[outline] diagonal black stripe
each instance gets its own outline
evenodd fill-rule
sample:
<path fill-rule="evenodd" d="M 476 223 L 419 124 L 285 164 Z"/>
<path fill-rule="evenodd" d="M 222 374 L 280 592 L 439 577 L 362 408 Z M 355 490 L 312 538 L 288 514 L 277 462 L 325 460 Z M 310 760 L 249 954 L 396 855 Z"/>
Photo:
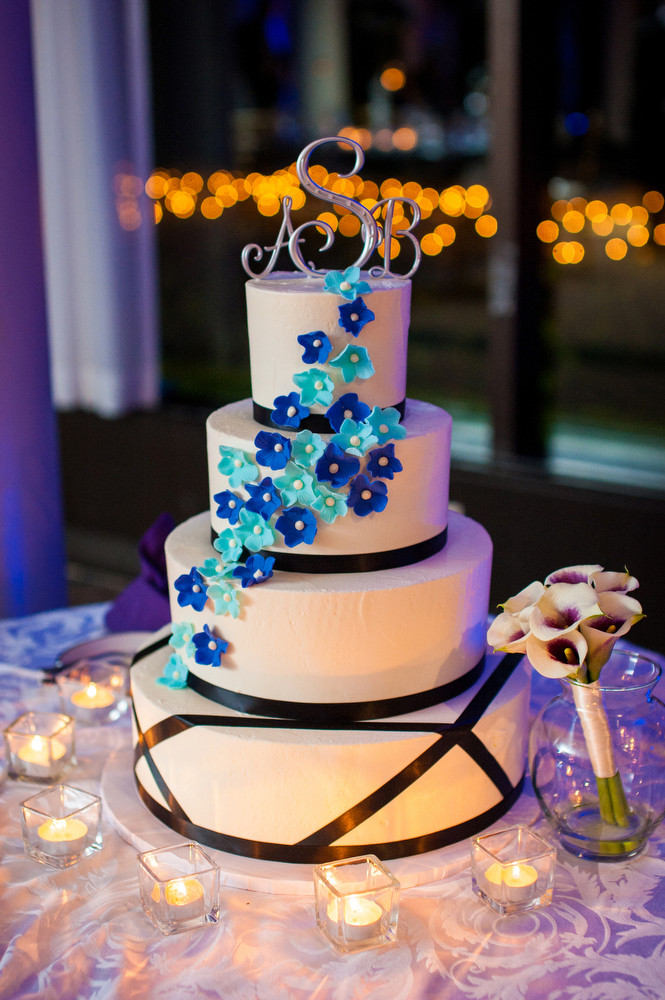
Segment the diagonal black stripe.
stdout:
<path fill-rule="evenodd" d="M 173 816 L 184 822 L 191 822 L 187 814 L 182 808 L 168 786 L 158 768 L 150 751 L 150 747 L 156 745 L 159 741 L 153 742 L 148 745 L 148 741 L 140 726 L 135 708 L 132 701 L 132 709 L 137 730 L 138 738 L 134 753 L 134 769 L 141 757 L 145 757 L 149 769 L 161 794 L 169 806 L 170 811 Z"/>
<path fill-rule="evenodd" d="M 130 666 L 132 666 L 165 646 L 168 645 L 171 635 L 170 631 L 165 634 L 165 635 L 148 646 L 142 648 L 133 655 Z"/>

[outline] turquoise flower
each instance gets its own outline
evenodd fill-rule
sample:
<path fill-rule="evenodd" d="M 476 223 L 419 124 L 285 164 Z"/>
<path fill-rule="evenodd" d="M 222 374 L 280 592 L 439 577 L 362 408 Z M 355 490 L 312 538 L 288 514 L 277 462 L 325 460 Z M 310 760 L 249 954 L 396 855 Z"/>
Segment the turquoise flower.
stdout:
<path fill-rule="evenodd" d="M 347 345 L 340 354 L 328 363 L 332 366 L 340 369 L 344 381 L 348 383 L 357 378 L 366 379 L 372 376 L 375 370 L 365 347 L 356 345 Z"/>
<path fill-rule="evenodd" d="M 194 626 L 190 623 L 172 623 L 172 635 L 169 641 L 169 645 L 175 649 L 183 649 L 185 655 L 192 655 L 194 650 L 192 641 L 194 633 Z"/>
<path fill-rule="evenodd" d="M 213 542 L 213 547 L 222 554 L 225 563 L 232 562 L 236 562 L 242 557 L 242 540 L 236 529 L 228 528 L 221 532 Z"/>
<path fill-rule="evenodd" d="M 162 676 L 157 678 L 157 683 L 164 685 L 172 689 L 179 689 L 187 687 L 187 668 L 181 658 L 178 654 L 173 654 L 165 664 Z"/>
<path fill-rule="evenodd" d="M 303 468 L 307 468 L 317 462 L 325 450 L 325 444 L 320 436 L 314 433 L 310 430 L 303 430 L 297 434 L 293 443 L 292 452 L 292 457 L 295 464 Z"/>
<path fill-rule="evenodd" d="M 331 271 L 327 273 L 324 279 L 324 290 L 341 295 L 350 302 L 356 295 L 372 293 L 372 289 L 366 281 L 360 279 L 360 268 L 356 266 L 352 265 L 342 273 L 338 271 Z"/>
<path fill-rule="evenodd" d="M 256 553 L 261 549 L 274 543 L 274 533 L 260 513 L 250 511 L 245 508 L 240 512 L 240 520 L 236 531 L 243 545 L 250 551 Z"/>
<path fill-rule="evenodd" d="M 357 337 L 365 325 L 375 319 L 375 314 L 367 307 L 362 298 L 358 297 L 352 302 L 339 307 L 339 325 L 347 332 Z"/>
<path fill-rule="evenodd" d="M 274 481 L 276 486 L 280 492 L 284 506 L 289 507 L 297 503 L 309 506 L 314 502 L 315 494 L 313 487 L 313 477 L 293 462 L 289 462 L 286 467 L 285 474 Z"/>
<path fill-rule="evenodd" d="M 240 612 L 240 607 L 238 591 L 231 583 L 225 582 L 212 584 L 208 590 L 208 596 L 213 600 L 215 614 L 230 614 L 234 619 L 237 618 Z"/>
<path fill-rule="evenodd" d="M 332 402 L 332 395 L 334 384 L 328 375 L 316 368 L 311 368 L 306 372 L 298 373 L 293 376 L 293 382 L 300 390 L 300 396 L 302 404 L 308 407 L 319 405 L 328 407 Z"/>
<path fill-rule="evenodd" d="M 348 454 L 352 454 L 361 457 L 377 442 L 377 437 L 373 434 L 371 426 L 367 423 L 360 423 L 348 418 L 343 420 L 339 433 L 332 436 L 331 441 Z"/>
<path fill-rule="evenodd" d="M 365 421 L 371 425 L 379 444 L 383 445 L 391 439 L 400 440 L 406 437 L 406 428 L 400 424 L 400 413 L 395 407 L 389 407 L 382 409 L 375 405 L 372 411 Z"/>
<path fill-rule="evenodd" d="M 330 490 L 326 487 L 320 484 L 317 491 L 317 497 L 312 505 L 312 509 L 317 511 L 320 518 L 329 524 L 333 523 L 337 517 L 346 515 L 348 511 L 347 501 L 345 496 Z"/>
<path fill-rule="evenodd" d="M 219 445 L 221 459 L 217 467 L 220 473 L 228 477 L 229 483 L 235 489 L 245 482 L 253 482 L 258 477 L 259 471 L 252 458 L 241 450 Z"/>

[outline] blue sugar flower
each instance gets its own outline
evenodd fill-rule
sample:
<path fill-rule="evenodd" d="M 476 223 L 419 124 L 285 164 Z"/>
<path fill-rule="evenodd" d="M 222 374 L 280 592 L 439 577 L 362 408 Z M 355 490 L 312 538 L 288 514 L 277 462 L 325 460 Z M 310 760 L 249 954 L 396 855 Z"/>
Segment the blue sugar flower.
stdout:
<path fill-rule="evenodd" d="M 242 539 L 237 533 L 236 529 L 228 528 L 221 532 L 213 542 L 213 547 L 222 554 L 225 563 L 236 561 L 242 556 Z"/>
<path fill-rule="evenodd" d="M 218 559 L 210 558 L 205 560 L 202 566 L 198 567 L 197 568 L 200 574 L 208 579 L 208 581 L 220 579 L 224 574 L 224 564 Z"/>
<path fill-rule="evenodd" d="M 324 373 L 319 369 L 313 368 L 308 371 L 294 374 L 292 382 L 300 388 L 300 397 L 302 404 L 308 406 L 319 405 L 328 407 L 331 403 L 334 384 L 328 375 Z"/>
<path fill-rule="evenodd" d="M 274 543 L 274 533 L 260 514 L 252 512 L 245 508 L 240 514 L 240 522 L 236 530 L 245 548 L 252 552 L 257 552 L 261 549 Z"/>
<path fill-rule="evenodd" d="M 265 477 L 259 484 L 251 485 L 248 484 L 246 488 L 251 497 L 246 504 L 246 510 L 255 513 L 259 514 L 267 521 L 270 517 L 278 508 L 281 504 L 281 500 L 271 477 Z"/>
<path fill-rule="evenodd" d="M 278 433 L 260 431 L 253 442 L 257 448 L 256 460 L 261 465 L 275 470 L 284 469 L 291 453 L 291 441 Z"/>
<path fill-rule="evenodd" d="M 361 457 L 377 442 L 377 437 L 373 434 L 371 426 L 367 423 L 359 423 L 350 419 L 344 419 L 340 428 L 340 432 L 332 436 L 331 441 L 348 454 L 352 454 Z"/>
<path fill-rule="evenodd" d="M 181 689 L 187 687 L 187 668 L 181 658 L 178 654 L 173 654 L 165 664 L 162 676 L 157 678 L 157 683 L 164 685 L 172 689 Z"/>
<path fill-rule="evenodd" d="M 394 474 L 403 470 L 402 462 L 394 455 L 394 444 L 390 443 L 383 446 L 370 452 L 368 457 L 367 470 L 372 476 L 391 480 L 394 478 Z"/>
<path fill-rule="evenodd" d="M 406 437 L 406 428 L 400 424 L 401 417 L 399 411 L 393 407 L 389 407 L 382 409 L 375 405 L 366 421 L 371 425 L 380 445 L 384 444 L 391 439 L 400 440 Z"/>
<path fill-rule="evenodd" d="M 364 517 L 373 512 L 379 512 L 384 509 L 388 501 L 386 484 L 379 480 L 370 480 L 363 474 L 358 474 L 351 484 L 347 500 L 348 504 L 358 516 Z"/>
<path fill-rule="evenodd" d="M 366 348 L 359 346 L 347 345 L 340 354 L 329 362 L 332 367 L 339 368 L 345 382 L 349 383 L 356 378 L 366 379 L 374 375 L 374 368 Z"/>
<path fill-rule="evenodd" d="M 208 593 L 209 597 L 213 600 L 215 615 L 230 614 L 234 619 L 238 617 L 240 610 L 239 596 L 237 590 L 231 583 L 225 582 L 212 584 L 209 588 Z"/>
<path fill-rule="evenodd" d="M 228 520 L 232 525 L 237 523 L 240 511 L 243 506 L 243 502 L 241 498 L 228 489 L 214 495 L 213 498 L 218 505 L 216 513 L 218 517 Z"/>
<path fill-rule="evenodd" d="M 313 476 L 292 462 L 288 462 L 284 475 L 275 480 L 275 484 L 281 495 L 282 502 L 286 507 L 290 507 L 297 503 L 309 505 L 315 500 L 315 494 L 313 486 Z"/>
<path fill-rule="evenodd" d="M 372 289 L 368 283 L 360 278 L 360 268 L 352 264 L 342 274 L 338 271 L 331 271 L 324 277 L 324 291 L 329 291 L 341 295 L 350 302 L 356 295 L 372 293 Z"/>
<path fill-rule="evenodd" d="M 342 423 L 344 419 L 352 419 L 360 423 L 370 414 L 370 407 L 365 403 L 360 401 L 356 393 L 347 393 L 340 396 L 334 404 L 330 407 L 326 413 L 326 417 L 334 431 L 339 431 Z"/>
<path fill-rule="evenodd" d="M 367 307 L 362 298 L 358 297 L 352 302 L 339 307 L 339 326 L 343 327 L 345 331 L 357 337 L 365 325 L 375 319 L 375 314 Z"/>
<path fill-rule="evenodd" d="M 330 482 L 333 487 L 339 487 L 345 485 L 359 470 L 360 464 L 357 458 L 347 455 L 335 444 L 331 442 L 322 456 L 317 463 L 315 470 L 317 480 Z"/>
<path fill-rule="evenodd" d="M 284 511 L 277 520 L 275 526 L 284 536 L 285 544 L 289 547 L 294 547 L 302 543 L 311 544 L 317 532 L 317 525 L 316 518 L 312 512 L 303 508 L 293 507 Z"/>
<path fill-rule="evenodd" d="M 258 554 L 254 554 L 248 558 L 245 565 L 238 565 L 234 571 L 234 576 L 241 581 L 243 589 L 266 581 L 273 575 L 273 567 L 276 560 L 272 557 L 264 557 Z"/>
<path fill-rule="evenodd" d="M 280 426 L 297 428 L 302 420 L 309 414 L 309 409 L 301 404 L 299 393 L 293 391 L 287 395 L 282 395 L 275 398 L 274 403 L 274 408 L 271 414 L 271 418 L 274 424 Z"/>
<path fill-rule="evenodd" d="M 219 449 L 221 459 L 217 467 L 220 473 L 228 477 L 229 483 L 233 488 L 239 487 L 242 483 L 255 480 L 258 476 L 258 469 L 252 458 L 241 450 L 221 445 Z"/>
<path fill-rule="evenodd" d="M 308 468 L 316 462 L 321 456 L 325 449 L 325 445 L 321 437 L 310 430 L 306 429 L 299 432 L 294 439 L 292 452 L 294 463 L 303 468 Z"/>
<path fill-rule="evenodd" d="M 219 667 L 221 664 L 221 657 L 226 651 L 228 647 L 228 642 L 214 634 L 206 623 L 203 627 L 203 631 L 194 635 L 193 640 L 196 650 L 194 659 L 198 664 Z"/>
<path fill-rule="evenodd" d="M 175 649 L 182 649 L 186 655 L 193 655 L 193 645 L 192 641 L 194 633 L 194 626 L 190 623 L 172 623 L 172 635 L 169 641 L 169 645 Z"/>
<path fill-rule="evenodd" d="M 302 362 L 309 364 L 324 364 L 332 350 L 332 346 L 330 340 L 322 330 L 310 333 L 301 335 L 297 337 L 298 342 L 304 349 L 302 356 Z"/>
<path fill-rule="evenodd" d="M 182 607 L 191 606 L 197 611 L 201 611 L 205 605 L 207 598 L 207 589 L 204 583 L 203 578 L 196 568 L 192 567 L 189 574 L 183 574 L 176 579 L 174 584 L 175 588 L 178 592 L 178 604 Z"/>
<path fill-rule="evenodd" d="M 347 499 L 344 495 L 332 491 L 323 485 L 319 485 L 316 499 L 312 505 L 312 509 L 317 511 L 320 518 L 329 524 L 333 523 L 338 516 L 345 516 L 348 511 Z"/>

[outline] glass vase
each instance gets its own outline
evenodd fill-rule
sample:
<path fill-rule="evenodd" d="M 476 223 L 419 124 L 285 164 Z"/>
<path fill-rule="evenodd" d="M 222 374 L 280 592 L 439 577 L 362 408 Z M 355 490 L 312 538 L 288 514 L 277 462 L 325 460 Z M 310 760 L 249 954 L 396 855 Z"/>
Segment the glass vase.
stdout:
<path fill-rule="evenodd" d="M 635 652 L 614 650 L 601 672 L 599 680 L 593 686 L 563 679 L 561 692 L 541 709 L 532 726 L 529 744 L 529 763 L 534 790 L 543 811 L 565 849 L 580 857 L 598 861 L 621 861 L 639 854 L 665 814 L 665 706 L 652 692 L 662 673 L 659 664 Z"/>

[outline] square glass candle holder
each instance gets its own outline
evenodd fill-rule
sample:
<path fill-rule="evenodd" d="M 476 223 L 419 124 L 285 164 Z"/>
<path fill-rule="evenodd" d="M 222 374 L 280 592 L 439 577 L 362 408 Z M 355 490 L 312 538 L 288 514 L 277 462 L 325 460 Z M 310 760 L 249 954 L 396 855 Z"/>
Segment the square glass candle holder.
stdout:
<path fill-rule="evenodd" d="M 102 847 L 102 835 L 100 827 L 101 811 L 101 799 L 92 793 L 60 783 L 35 795 L 21 803 L 21 821 L 24 844 L 26 854 L 41 862 L 59 868 L 68 868 Z"/>
<path fill-rule="evenodd" d="M 383 946 L 394 940 L 396 935 L 399 903 L 399 883 L 392 873 L 375 856 L 369 855 L 325 864 L 314 869 L 314 885 L 316 920 L 318 927 L 333 946 L 342 953 Z"/>
<path fill-rule="evenodd" d="M 219 869 L 203 850 L 192 842 L 180 845 L 149 851 L 138 855 L 138 875 L 142 906 L 147 916 L 163 934 L 168 935 L 210 924 L 215 924 L 219 918 Z"/>
<path fill-rule="evenodd" d="M 74 720 L 65 714 L 29 711 L 20 716 L 3 731 L 9 776 L 16 779 L 51 784 L 61 778 L 75 763 Z"/>
<path fill-rule="evenodd" d="M 74 718 L 82 725 L 97 725 L 113 722 L 126 712 L 129 704 L 126 688 L 127 672 L 122 666 L 102 662 L 98 663 L 82 660 L 61 671 L 56 678 L 62 711 Z"/>
<path fill-rule="evenodd" d="M 474 892 L 487 902 L 497 913 L 506 914 L 548 905 L 552 901 L 552 896 L 556 850 L 539 835 L 527 827 L 519 825 L 505 830 L 476 837 L 471 842 L 472 887 Z"/>

